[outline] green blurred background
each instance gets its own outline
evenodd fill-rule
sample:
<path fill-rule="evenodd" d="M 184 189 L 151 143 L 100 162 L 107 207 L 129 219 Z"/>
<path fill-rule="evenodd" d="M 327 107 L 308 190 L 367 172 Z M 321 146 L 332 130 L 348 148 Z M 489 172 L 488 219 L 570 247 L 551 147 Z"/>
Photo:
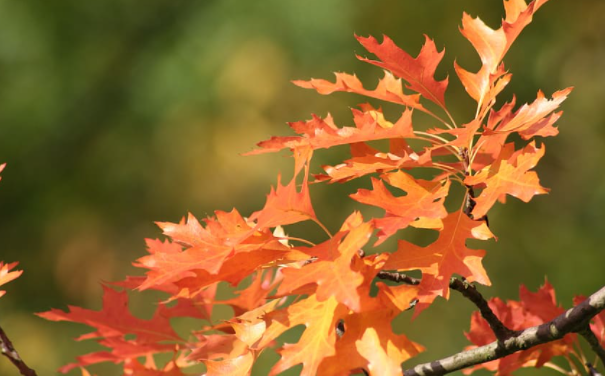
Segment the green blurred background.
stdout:
<path fill-rule="evenodd" d="M 504 11 L 500 0 L 368 0 L 246 1 L 242 0 L 52 1 L 0 1 L 0 162 L 8 163 L 0 184 L 0 260 L 19 261 L 24 276 L 8 285 L 8 294 L 0 300 L 0 322 L 26 361 L 42 375 L 55 374 L 58 367 L 96 346 L 73 342 L 71 338 L 85 331 L 83 326 L 47 322 L 31 314 L 70 304 L 99 309 L 102 280 L 116 280 L 139 272 L 129 264 L 145 253 L 143 238 L 161 236 L 153 221 L 177 221 L 189 211 L 200 217 L 235 207 L 245 215 L 260 208 L 279 171 L 291 177 L 291 160 L 274 155 L 242 157 L 255 143 L 272 135 L 291 135 L 285 123 L 331 112 L 339 125 L 351 125 L 349 108 L 363 101 L 361 97 L 341 93 L 326 97 L 293 86 L 290 79 L 333 78 L 331 71 L 355 72 L 371 87 L 383 72 L 355 59 L 354 54 L 367 54 L 352 35 L 388 35 L 413 55 L 417 55 L 425 33 L 447 49 L 437 77 L 451 76 L 446 98 L 459 125 L 469 120 L 475 108 L 452 71 L 453 60 L 474 71 L 480 63 L 470 44 L 457 32 L 463 10 L 497 27 Z M 605 199 L 605 133 L 603 105 L 605 96 L 605 3 L 601 0 L 553 0 L 539 10 L 532 24 L 523 32 L 504 61 L 514 77 L 501 100 L 517 95 L 519 104 L 533 100 L 539 88 L 549 95 L 558 88 L 576 86 L 570 98 L 564 104 L 559 137 L 546 140 L 547 154 L 538 168 L 543 186 L 552 188 L 551 195 L 537 197 L 528 205 L 512 198 L 507 205 L 497 205 L 490 213 L 490 222 L 500 241 L 480 245 L 488 250 L 485 262 L 494 287 L 481 289 L 487 295 L 517 300 L 520 283 L 534 290 L 547 278 L 555 287 L 559 300 L 569 307 L 573 294 L 590 294 L 604 283 Z M 439 301 L 410 325 L 408 315 L 397 319 L 397 328 L 428 348 L 428 352 L 408 365 L 448 355 L 468 344 L 461 332 L 469 327 L 471 305 L 454 294 L 450 302 Z M 345 195 L 369 184 L 367 178 L 355 185 L 312 186 L 312 195 L 320 218 L 333 230 L 357 205 Z M 315 170 L 346 155 L 347 149 L 316 153 Z M 0 360 L 0 375 L 19 374 L 5 358 Z M 545 369 L 518 372 L 522 375 L 555 374 Z M 313 226 L 294 230 L 319 238 Z M 104 375 L 118 374 L 115 367 L 104 367 Z"/>

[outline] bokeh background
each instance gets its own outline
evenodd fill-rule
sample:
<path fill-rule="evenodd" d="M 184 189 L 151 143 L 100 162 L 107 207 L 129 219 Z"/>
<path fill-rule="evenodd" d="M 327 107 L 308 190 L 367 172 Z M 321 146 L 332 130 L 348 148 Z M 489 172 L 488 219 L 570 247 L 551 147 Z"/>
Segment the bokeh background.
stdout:
<path fill-rule="evenodd" d="M 130 263 L 144 253 L 144 239 L 162 236 L 152 221 L 177 221 L 189 211 L 200 217 L 235 207 L 245 215 L 260 208 L 278 172 L 291 176 L 291 160 L 274 155 L 242 157 L 255 143 L 272 135 L 291 135 L 285 123 L 331 112 L 339 125 L 351 124 L 349 108 L 363 100 L 345 92 L 326 97 L 293 86 L 290 79 L 332 78 L 332 71 L 355 72 L 371 87 L 383 72 L 356 59 L 354 53 L 365 54 L 352 35 L 388 35 L 413 55 L 417 55 L 425 32 L 447 51 L 436 77 L 451 76 L 446 98 L 459 124 L 471 118 L 474 108 L 451 69 L 454 59 L 469 69 L 479 68 L 479 60 L 469 43 L 457 32 L 463 10 L 497 27 L 504 11 L 499 0 L 373 0 L 246 1 L 242 0 L 52 1 L 0 1 L 0 162 L 8 163 L 0 184 L 0 260 L 19 261 L 24 276 L 7 286 L 8 294 L 0 300 L 0 322 L 26 361 L 42 375 L 55 374 L 58 367 L 96 346 L 71 340 L 86 330 L 83 326 L 47 322 L 31 314 L 72 304 L 95 309 L 100 308 L 101 280 L 118 280 L 138 272 Z M 605 200 L 605 113 L 603 109 L 605 94 L 605 3 L 601 0 L 553 0 L 540 9 L 504 60 L 514 79 L 501 98 L 508 100 L 516 92 L 519 103 L 532 102 L 539 88 L 547 93 L 572 85 L 575 90 L 562 107 L 566 113 L 559 123 L 561 135 L 546 140 L 547 154 L 538 168 L 543 185 L 552 189 L 550 195 L 537 197 L 527 205 L 511 198 L 508 204 L 495 206 L 489 220 L 500 241 L 482 244 L 488 251 L 485 263 L 494 285 L 481 290 L 487 295 L 517 300 L 520 283 L 534 290 L 548 277 L 562 303 L 569 307 L 573 294 L 589 294 L 604 284 Z M 468 344 L 462 333 L 469 325 L 471 305 L 454 294 L 450 302 L 439 301 L 410 325 L 409 315 L 397 318 L 396 327 L 427 347 L 427 353 L 407 364 L 448 356 Z M 367 180 L 351 185 L 313 186 L 312 195 L 320 218 L 333 230 L 357 205 L 345 195 L 369 184 Z M 346 150 L 316 154 L 315 170 L 346 155 Z M 5 358 L 0 359 L 0 375 L 19 374 Z M 519 371 L 519 375 L 554 375 L 553 370 Z M 100 374 L 117 375 L 116 367 L 100 367 Z M 303 226 L 301 230 L 313 238 L 317 228 Z"/>

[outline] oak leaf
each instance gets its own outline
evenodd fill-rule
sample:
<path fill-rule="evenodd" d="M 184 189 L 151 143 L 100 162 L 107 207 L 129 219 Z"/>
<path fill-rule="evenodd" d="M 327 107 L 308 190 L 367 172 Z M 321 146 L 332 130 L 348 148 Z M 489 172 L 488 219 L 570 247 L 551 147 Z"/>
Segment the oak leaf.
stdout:
<path fill-rule="evenodd" d="M 344 182 L 370 174 L 375 173 L 380 173 L 400 169 L 409 169 L 415 167 L 428 167 L 432 163 L 430 150 L 425 150 L 421 152 L 415 152 L 407 143 L 404 139 L 400 138 L 389 139 L 389 152 L 385 153 L 371 147 L 365 143 L 355 143 L 350 145 L 350 149 L 352 158 L 344 161 L 343 163 L 335 166 L 322 166 L 326 173 L 314 175 L 316 181 L 328 181 L 329 183 L 340 182 Z"/>
<path fill-rule="evenodd" d="M 481 263 L 486 251 L 467 248 L 466 239 L 477 239 L 484 240 L 491 239 L 493 235 L 484 221 L 474 221 L 460 210 L 448 215 L 443 221 L 443 229 L 439 233 L 438 239 L 426 247 L 421 247 L 403 240 L 399 241 L 397 251 L 390 256 L 384 268 L 388 270 L 394 269 L 403 271 L 417 269 L 421 270 L 423 274 L 418 293 L 419 302 L 416 306 L 416 315 L 427 307 L 438 295 L 449 299 L 449 280 L 453 274 L 458 274 L 470 281 L 474 281 L 486 285 L 491 285 L 490 280 Z"/>
<path fill-rule="evenodd" d="M 0 260 L 0 286 L 9 282 L 19 277 L 23 272 L 22 270 L 17 270 L 11 271 L 14 267 L 18 265 L 18 262 L 15 262 L 7 264 Z M 7 292 L 4 290 L 0 290 L 0 297 L 4 295 Z M 5 165 L 0 165 L 0 172 L 4 166 Z"/>
<path fill-rule="evenodd" d="M 480 109 L 485 108 L 510 80 L 510 76 L 506 74 L 501 62 L 511 45 L 523 29 L 531 22 L 533 14 L 548 0 L 534 0 L 528 5 L 522 0 L 504 1 L 506 15 L 501 27 L 495 30 L 486 25 L 481 19 L 472 17 L 465 13 L 463 15 L 461 32 L 471 43 L 480 56 L 482 65 L 479 71 L 474 73 L 465 70 L 455 63 L 455 69 L 469 95 L 479 103 Z M 494 83 L 501 77 L 506 81 L 495 87 Z"/>
<path fill-rule="evenodd" d="M 385 217 L 374 220 L 379 231 L 377 245 L 381 243 L 397 231 L 406 227 L 419 218 L 440 219 L 447 216 L 447 212 L 443 204 L 449 190 L 450 181 L 442 182 L 433 182 L 414 178 L 402 170 L 392 173 L 384 174 L 380 176 L 391 185 L 406 192 L 406 196 L 394 196 L 384 185 L 380 179 L 372 178 L 372 190 L 361 189 L 350 197 L 359 202 L 379 207 L 386 211 Z"/>
<path fill-rule="evenodd" d="M 314 114 L 311 120 L 288 123 L 290 127 L 301 136 L 274 137 L 256 144 L 261 148 L 246 154 L 250 155 L 277 151 L 287 148 L 294 150 L 301 148 L 322 149 L 340 145 L 376 140 L 396 138 L 413 137 L 412 122 L 412 110 L 406 109 L 395 123 L 390 122 L 385 119 L 380 109 L 376 109 L 366 106 L 362 106 L 362 110 L 352 109 L 355 127 L 347 126 L 339 128 L 329 113 L 324 119 Z"/>
<path fill-rule="evenodd" d="M 347 311 L 346 307 L 338 303 L 333 297 L 321 302 L 317 300 L 315 295 L 311 295 L 304 299 L 299 301 L 283 309 L 270 312 L 264 317 L 267 327 L 266 331 L 256 347 L 263 348 L 285 331 L 297 325 L 305 325 L 305 330 L 297 343 L 291 344 L 284 344 L 278 351 L 281 357 L 271 370 L 269 375 L 276 375 L 285 370 L 302 363 L 303 367 L 300 376 L 313 376 L 317 374 L 317 369 L 322 361 L 335 353 L 336 332 L 335 328 L 339 320 Z"/>
<path fill-rule="evenodd" d="M 535 294 L 529 291 L 522 285 L 520 289 L 520 301 L 510 301 L 504 302 L 498 298 L 491 299 L 488 303 L 493 312 L 504 325 L 512 330 L 521 330 L 542 324 L 551 320 L 564 312 L 564 309 L 557 305 L 553 288 L 547 281 Z M 530 349 L 514 353 L 503 358 L 479 365 L 464 371 L 467 375 L 478 369 L 484 368 L 495 372 L 499 376 L 509 376 L 516 370 L 523 367 L 541 367 L 553 357 L 574 352 L 573 343 L 576 339 L 575 334 L 569 334 L 562 339 L 537 346 Z M 474 312 L 471 318 L 471 327 L 470 332 L 464 334 L 475 345 L 469 348 L 486 345 L 497 340 L 490 326 L 481 316 L 480 312 Z"/>
<path fill-rule="evenodd" d="M 411 341 L 404 335 L 393 333 L 391 324 L 393 319 L 401 312 L 395 306 L 383 303 L 380 296 L 376 298 L 370 298 L 366 296 L 364 299 L 372 302 L 364 302 L 365 312 L 352 313 L 343 317 L 344 334 L 336 342 L 335 355 L 325 358 L 320 367 L 318 374 L 327 375 L 345 375 L 352 371 L 362 369 L 368 370 L 372 376 L 401 375 L 401 363 L 423 351 L 423 347 Z"/>
<path fill-rule="evenodd" d="M 291 293 L 297 289 L 308 284 L 317 284 L 316 295 L 318 301 L 324 301 L 331 297 L 355 311 L 360 311 L 360 295 L 357 289 L 363 282 L 366 277 L 372 279 L 373 275 L 365 277 L 361 267 L 354 267 L 363 263 L 355 263 L 359 251 L 368 241 L 374 229 L 371 223 L 363 223 L 357 227 L 350 230 L 342 242 L 333 248 L 329 248 L 331 254 L 328 258 L 309 263 L 299 268 L 282 268 L 284 279 L 277 290 L 277 296 L 282 296 L 287 293 Z"/>
<path fill-rule="evenodd" d="M 472 211 L 473 218 L 482 218 L 498 199 L 502 200 L 507 194 L 518 198 L 525 202 L 529 202 L 534 195 L 545 194 L 549 191 L 540 185 L 537 173 L 529 170 L 534 168 L 545 152 L 545 147 L 538 148 L 537 148 L 534 141 L 518 152 L 512 152 L 513 143 L 509 147 L 502 150 L 498 159 L 491 165 L 487 166 L 475 175 L 466 177 L 464 183 L 478 188 L 485 187 L 479 196 L 475 199 L 476 205 Z"/>
<path fill-rule="evenodd" d="M 443 57 L 444 51 L 438 52 L 433 41 L 425 35 L 425 42 L 418 56 L 414 58 L 397 46 L 390 38 L 385 35 L 381 44 L 373 37 L 364 37 L 356 36 L 357 40 L 371 53 L 377 56 L 379 60 L 372 60 L 358 56 L 360 60 L 370 63 L 388 70 L 408 83 L 407 88 L 417 92 L 427 99 L 436 103 L 444 109 L 445 103 L 444 94 L 448 84 L 448 77 L 440 81 L 435 80 L 434 75 L 437 67 Z"/>
<path fill-rule="evenodd" d="M 356 75 L 352 75 L 344 73 L 335 73 L 336 79 L 334 83 L 321 79 L 312 79 L 308 81 L 298 80 L 293 81 L 294 84 L 300 87 L 311 89 L 315 89 L 319 94 L 327 95 L 332 93 L 341 91 L 354 93 L 369 97 L 399 104 L 414 108 L 423 108 L 419 100 L 419 95 L 407 95 L 403 93 L 402 88 L 401 80 L 395 78 L 389 71 L 384 71 L 385 76 L 379 82 L 375 90 L 366 90 Z"/>
<path fill-rule="evenodd" d="M 104 346 L 112 348 L 112 352 L 102 351 L 79 357 L 77 363 L 69 364 L 61 368 L 61 372 L 67 372 L 73 368 L 106 361 L 119 362 L 146 355 L 161 352 L 170 352 L 175 350 L 175 346 L 169 343 L 182 340 L 171 327 L 169 309 L 163 305 L 159 305 L 153 317 L 149 320 L 140 319 L 132 315 L 128 308 L 128 296 L 126 292 L 119 292 L 103 285 L 104 292 L 103 299 L 103 307 L 101 311 L 96 311 L 70 306 L 68 312 L 54 309 L 36 315 L 52 321 L 66 321 L 83 323 L 97 329 L 93 332 L 78 337 L 77 341 L 89 339 L 99 338 L 98 342 Z M 135 339 L 126 339 L 127 336 L 135 335 Z"/>

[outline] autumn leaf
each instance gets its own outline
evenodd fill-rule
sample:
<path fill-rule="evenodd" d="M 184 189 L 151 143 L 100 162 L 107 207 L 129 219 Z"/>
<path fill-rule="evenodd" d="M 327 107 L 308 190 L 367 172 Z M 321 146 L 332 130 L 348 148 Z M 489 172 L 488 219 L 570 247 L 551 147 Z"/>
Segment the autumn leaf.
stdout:
<path fill-rule="evenodd" d="M 290 127 L 301 136 L 279 137 L 273 137 L 257 144 L 261 148 L 246 154 L 250 155 L 277 151 L 287 148 L 294 150 L 307 147 L 314 149 L 325 149 L 335 146 L 375 140 L 397 138 L 414 137 L 412 127 L 412 110 L 406 109 L 395 123 L 386 120 L 381 110 L 362 105 L 362 110 L 352 109 L 355 127 L 348 126 L 340 127 L 336 126 L 333 119 L 329 113 L 324 119 L 314 114 L 311 120 L 289 123 Z"/>
<path fill-rule="evenodd" d="M 399 48 L 389 37 L 383 35 L 383 42 L 379 43 L 374 37 L 364 37 L 356 36 L 357 40 L 371 53 L 377 56 L 379 60 L 371 60 L 358 56 L 360 60 L 367 62 L 391 71 L 395 76 L 399 77 L 408 82 L 407 88 L 419 93 L 427 99 L 436 103 L 441 107 L 445 109 L 445 103 L 444 94 L 448 84 L 448 77 L 441 81 L 436 81 L 434 77 L 435 71 L 443 56 L 444 51 L 438 52 L 433 41 L 425 35 L 425 42 L 419 54 L 416 58 L 411 57 L 408 53 Z"/>
<path fill-rule="evenodd" d="M 164 223 L 159 224 L 166 234 L 172 237 L 174 241 L 186 247 L 183 251 L 178 244 L 156 240 L 147 240 L 149 255 L 139 258 L 135 266 L 148 269 L 147 278 L 138 288 L 142 290 L 150 288 L 156 288 L 160 285 L 177 282 L 186 278 L 195 278 L 204 272 L 222 278 L 227 278 L 224 274 L 227 269 L 223 267 L 226 262 L 240 254 L 246 254 L 255 253 L 263 250 L 267 251 L 267 257 L 273 254 L 275 258 L 282 258 L 290 249 L 273 235 L 269 229 L 259 230 L 254 229 L 255 223 L 244 220 L 237 211 L 234 210 L 228 213 L 219 211 L 215 212 L 216 218 L 205 218 L 206 227 L 202 226 L 191 214 L 185 224 L 184 220 L 180 224 Z M 218 280 L 208 278 L 208 285 Z M 261 262 L 269 262 L 264 256 Z M 250 257 L 250 262 L 254 261 L 256 257 Z M 248 274 L 244 274 L 239 278 L 243 279 Z M 260 265 L 253 265 L 254 269 Z"/>
<path fill-rule="evenodd" d="M 205 362 L 207 369 L 207 373 L 203 376 L 243 376 L 250 375 L 254 359 L 253 354 L 249 352 L 234 358 L 230 358 L 221 360 Z"/>
<path fill-rule="evenodd" d="M 365 278 L 361 270 L 355 268 L 354 258 L 359 258 L 358 252 L 368 241 L 374 229 L 371 223 L 363 223 L 357 227 L 350 230 L 342 242 L 334 249 L 330 248 L 331 254 L 328 258 L 313 262 L 298 268 L 289 267 L 282 269 L 284 279 L 277 290 L 277 296 L 282 296 L 308 284 L 317 284 L 316 296 L 318 301 L 324 301 L 331 297 L 335 298 L 338 302 L 344 304 L 354 311 L 360 311 L 360 296 L 357 289 L 363 282 Z M 373 275 L 368 278 L 373 279 Z"/>
<path fill-rule="evenodd" d="M 376 226 L 379 230 L 377 245 L 381 243 L 397 231 L 406 227 L 412 222 L 420 218 L 439 219 L 446 217 L 447 213 L 443 204 L 449 190 L 449 180 L 444 183 L 415 179 L 410 175 L 400 170 L 394 173 L 384 174 L 380 176 L 391 185 L 406 192 L 406 196 L 393 196 L 379 179 L 372 178 L 372 190 L 361 189 L 356 193 L 349 196 L 357 201 L 363 203 L 379 207 L 386 211 L 386 215 L 382 218 L 375 219 Z"/>
<path fill-rule="evenodd" d="M 277 188 L 272 190 L 267 197 L 266 205 L 261 210 L 254 213 L 250 216 L 251 220 L 256 221 L 256 227 L 260 229 L 273 228 L 282 225 L 287 225 L 307 220 L 317 220 L 311 201 L 307 179 L 306 175 L 299 192 L 298 190 L 295 177 L 285 186 L 281 185 L 280 176 L 278 176 Z"/>
<path fill-rule="evenodd" d="M 327 95 L 336 92 L 348 92 L 403 105 L 414 108 L 423 108 L 419 101 L 419 95 L 407 95 L 403 93 L 402 88 L 401 80 L 395 78 L 389 71 L 384 71 L 385 76 L 379 82 L 375 90 L 366 90 L 356 75 L 352 75 L 344 73 L 335 73 L 336 79 L 334 83 L 321 79 L 312 79 L 308 81 L 298 80 L 293 81 L 294 84 L 300 87 L 311 89 L 315 89 L 319 94 Z"/>
<path fill-rule="evenodd" d="M 509 144 L 509 148 L 502 151 L 500 157 L 491 165 L 486 167 L 473 176 L 466 177 L 464 181 L 467 185 L 480 187 L 485 186 L 478 197 L 475 199 L 476 205 L 472 211 L 473 218 L 480 218 L 484 216 L 498 199 L 500 199 L 507 194 L 518 198 L 525 202 L 529 202 L 534 195 L 545 194 L 549 191 L 540 185 L 537 173 L 533 171 L 528 171 L 534 167 L 544 154 L 546 147 L 536 148 L 534 141 L 522 150 L 511 155 L 513 144 Z"/>
<path fill-rule="evenodd" d="M 494 130 L 486 129 L 485 134 L 488 135 L 494 133 L 505 133 L 518 132 L 523 139 L 527 140 L 535 136 L 554 136 L 558 134 L 558 130 L 552 126 L 559 118 L 561 113 L 550 114 L 566 99 L 572 88 L 568 88 L 553 93 L 552 99 L 548 100 L 540 90 L 536 99 L 532 104 L 525 104 L 516 111 L 503 118 L 498 126 Z"/>
<path fill-rule="evenodd" d="M 485 254 L 484 250 L 469 249 L 466 245 L 467 239 L 475 239 L 486 240 L 494 237 L 485 222 L 472 220 L 460 210 L 448 215 L 443 221 L 443 230 L 439 232 L 439 236 L 437 240 L 426 247 L 420 247 L 403 240 L 399 241 L 397 251 L 390 256 L 384 268 L 388 270 L 398 270 L 402 271 L 418 269 L 423 273 L 419 291 L 419 302 L 416 307 L 416 315 L 425 308 L 438 296 L 449 298 L 449 280 L 453 274 L 458 274 L 470 281 L 488 285 L 492 284 L 482 264 L 482 259 Z"/>
<path fill-rule="evenodd" d="M 152 356 L 147 356 L 144 364 L 135 358 L 128 360 L 124 365 L 124 375 L 149 376 L 183 376 L 185 375 L 181 370 L 182 367 L 191 365 L 183 362 L 182 358 L 180 359 L 171 360 L 162 367 L 158 367 Z"/>
<path fill-rule="evenodd" d="M 279 277 L 274 278 L 273 273 L 269 271 L 264 275 L 259 269 L 253 277 L 252 283 L 246 288 L 235 292 L 239 295 L 237 297 L 226 300 L 217 301 L 216 304 L 223 304 L 230 305 L 233 309 L 236 316 L 242 315 L 242 314 L 266 303 L 268 295 L 276 286 L 281 281 L 283 276 L 280 273 Z"/>
<path fill-rule="evenodd" d="M 510 47 L 519 34 L 532 20 L 533 15 L 547 0 L 535 0 L 528 5 L 522 0 L 504 1 L 506 16 L 500 28 L 495 30 L 486 25 L 481 19 L 472 17 L 465 13 L 463 15 L 461 33 L 469 40 L 480 56 L 482 66 L 478 72 L 472 73 L 462 68 L 455 62 L 455 70 L 469 95 L 478 102 L 480 110 L 486 107 L 510 80 L 510 76 L 506 74 L 501 62 Z M 495 87 L 494 83 L 501 78 L 505 79 L 503 83 Z"/>
<path fill-rule="evenodd" d="M 269 375 L 276 375 L 298 364 L 304 365 L 300 376 L 313 376 L 317 374 L 317 370 L 323 359 L 335 353 L 336 332 L 335 328 L 338 321 L 346 312 L 346 308 L 340 304 L 332 297 L 322 302 L 318 301 L 314 294 L 291 305 L 286 308 L 268 313 L 264 318 L 268 328 L 256 347 L 263 348 L 285 331 L 297 325 L 305 325 L 305 330 L 297 343 L 291 344 L 284 344 L 278 351 L 281 357 L 271 370 Z"/>
<path fill-rule="evenodd" d="M 535 294 L 529 291 L 522 285 L 520 289 L 520 301 L 512 301 L 504 302 L 498 298 L 491 299 L 488 304 L 491 309 L 502 323 L 512 330 L 521 330 L 547 322 L 564 312 L 564 309 L 557 305 L 553 287 L 546 282 Z M 488 362 L 463 371 L 467 375 L 478 369 L 484 368 L 493 371 L 497 371 L 498 376 L 509 376 L 516 370 L 523 367 L 541 367 L 553 357 L 574 352 L 573 345 L 575 334 L 569 334 L 562 339 L 537 346 L 530 349 L 518 352 L 497 360 Z M 469 348 L 486 345 L 497 340 L 490 326 L 481 316 L 480 312 L 474 312 L 471 318 L 471 327 L 470 332 L 464 334 L 475 345 Z"/>
<path fill-rule="evenodd" d="M 99 338 L 98 342 L 104 346 L 112 348 L 112 352 L 102 351 L 79 357 L 77 363 L 69 364 L 61 368 L 61 372 L 67 372 L 73 368 L 106 361 L 118 362 L 152 353 L 173 351 L 176 346 L 163 343 L 181 341 L 181 339 L 172 328 L 170 324 L 170 315 L 167 307 L 159 305 L 153 317 L 149 320 L 140 319 L 132 315 L 128 308 L 128 296 L 126 292 L 119 292 L 103 285 L 104 292 L 103 299 L 103 307 L 101 311 L 96 311 L 70 306 L 68 312 L 54 309 L 36 315 L 51 321 L 67 321 L 85 324 L 97 329 L 93 332 L 77 337 L 78 341 L 89 339 Z M 135 340 L 126 339 L 127 335 L 135 335 Z"/>
<path fill-rule="evenodd" d="M 391 322 L 400 312 L 395 306 L 382 304 L 378 299 L 367 297 L 363 300 L 373 300 L 375 304 L 365 303 L 366 311 L 358 313 L 352 313 L 343 317 L 344 333 L 336 342 L 334 355 L 326 358 L 321 364 L 318 374 L 323 375 L 345 375 L 354 370 L 363 369 L 367 370 L 374 376 L 401 375 L 401 363 L 423 351 L 423 347 L 411 341 L 404 335 L 393 333 Z"/>
<path fill-rule="evenodd" d="M 281 260 L 288 262 L 289 249 L 285 245 L 280 245 L 281 248 L 260 248 L 256 251 L 239 253 L 226 260 L 217 274 L 211 274 L 204 270 L 195 270 L 193 276 L 181 278 L 173 282 L 176 292 L 172 298 L 193 299 L 204 293 L 208 287 L 218 282 L 223 281 L 227 282 L 232 285 L 236 285 L 252 273 L 257 270 L 264 267 L 273 267 L 277 266 L 277 262 Z"/>
<path fill-rule="evenodd" d="M 11 271 L 14 267 L 18 265 L 18 262 L 14 262 L 12 263 L 6 264 L 2 261 L 0 261 L 0 286 L 5 284 L 19 277 L 24 271 L 19 270 Z M 4 290 L 0 290 L 0 297 L 4 295 L 7 292 Z M 0 165 L 0 172 L 4 166 L 5 165 Z"/>
<path fill-rule="evenodd" d="M 429 167 L 432 163 L 430 150 L 426 150 L 422 152 L 415 152 L 407 143 L 404 139 L 399 138 L 389 139 L 390 147 L 388 154 L 371 147 L 365 143 L 355 143 L 350 145 L 352 158 L 344 161 L 343 163 L 335 166 L 322 166 L 326 173 L 314 175 L 316 181 L 328 181 L 329 183 L 340 182 L 344 182 L 370 174 L 390 171 L 400 169 L 409 169 L 415 167 Z"/>
<path fill-rule="evenodd" d="M 173 241 L 186 247 L 186 252 L 177 252 L 171 247 L 167 245 L 160 250 L 150 249 L 150 253 L 161 255 L 170 254 L 172 266 L 165 265 L 164 269 L 171 270 L 171 274 L 180 274 L 192 269 L 203 269 L 215 274 L 220 268 L 225 258 L 235 253 L 235 249 L 246 239 L 250 237 L 254 230 L 241 216 L 237 211 L 233 210 L 229 213 L 219 211 L 215 212 L 216 218 L 207 218 L 205 222 L 207 227 L 203 227 L 193 215 L 189 214 L 186 223 L 183 219 L 179 224 L 161 222 L 157 223 L 167 236 L 171 237 Z M 146 259 L 141 259 L 142 264 L 150 261 Z M 159 262 L 159 258 L 155 258 L 153 262 Z"/>

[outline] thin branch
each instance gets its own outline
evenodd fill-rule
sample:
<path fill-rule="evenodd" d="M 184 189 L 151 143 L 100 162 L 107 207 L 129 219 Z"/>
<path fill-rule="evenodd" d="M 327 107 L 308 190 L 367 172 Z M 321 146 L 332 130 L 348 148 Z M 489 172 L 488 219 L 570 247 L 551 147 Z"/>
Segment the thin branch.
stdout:
<path fill-rule="evenodd" d="M 588 368 L 589 374 L 591 376 L 602 376 L 602 374 L 597 371 L 593 366 L 591 363 L 586 363 L 586 367 Z"/>
<path fill-rule="evenodd" d="M 504 341 L 496 341 L 487 345 L 461 352 L 449 357 L 429 363 L 418 365 L 411 369 L 405 370 L 404 376 L 420 376 L 443 375 L 478 364 L 501 358 L 521 350 L 525 350 L 538 345 L 560 339 L 569 333 L 581 331 L 595 315 L 605 309 L 605 285 L 583 302 L 572 308 L 549 322 L 520 331 L 513 336 Z"/>
<path fill-rule="evenodd" d="M 461 281 L 455 278 L 451 278 L 449 287 L 459 292 L 478 307 L 482 316 L 488 323 L 498 340 L 502 342 L 509 338 L 514 336 L 517 333 L 507 327 L 498 319 L 489 306 L 487 302 L 474 286 L 465 280 Z"/>
<path fill-rule="evenodd" d="M 605 364 L 605 349 L 600 345 L 599 341 L 592 330 L 590 328 L 588 322 L 585 327 L 578 331 L 579 334 L 584 337 L 589 344 L 591 348 L 599 358 L 604 366 Z"/>
<path fill-rule="evenodd" d="M 0 326 L 0 349 L 3 355 L 7 357 L 18 369 L 23 376 L 37 376 L 36 372 L 33 369 L 29 368 L 21 358 L 18 353 L 14 348 L 10 340 L 2 328 Z"/>
<path fill-rule="evenodd" d="M 378 278 L 388 280 L 399 283 L 402 283 L 410 285 L 416 285 L 420 284 L 420 279 L 415 278 L 399 272 L 394 272 L 380 271 L 377 275 Z"/>

